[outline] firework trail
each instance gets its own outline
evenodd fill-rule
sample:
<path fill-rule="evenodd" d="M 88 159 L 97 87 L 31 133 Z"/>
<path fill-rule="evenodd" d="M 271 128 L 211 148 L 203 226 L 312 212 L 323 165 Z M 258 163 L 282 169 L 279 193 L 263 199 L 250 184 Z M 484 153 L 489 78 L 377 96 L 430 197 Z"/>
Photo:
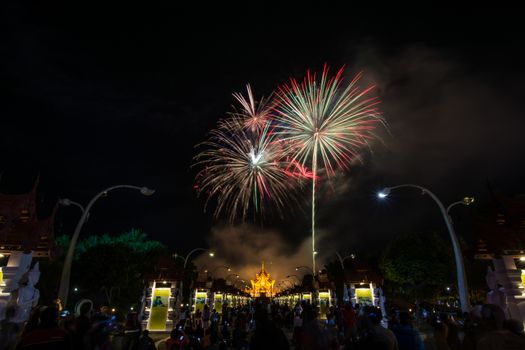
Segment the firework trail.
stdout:
<path fill-rule="evenodd" d="M 280 213 L 290 198 L 295 182 L 288 174 L 285 149 L 273 129 L 269 114 L 270 110 L 264 99 L 260 104 L 254 100 L 251 89 L 247 86 L 248 96 L 247 100 L 242 94 L 233 94 L 241 105 L 241 109 L 231 113 L 229 118 L 220 121 L 217 128 L 211 131 L 209 139 L 201 144 L 205 149 L 195 157 L 195 164 L 204 167 L 197 175 L 197 187 L 198 193 L 207 195 L 206 205 L 212 197 L 217 199 L 217 205 L 214 213 L 217 218 L 223 211 L 229 213 L 229 220 L 233 222 L 239 215 L 244 221 L 251 207 L 256 213 L 265 214 L 265 203 L 272 202 Z"/>
<path fill-rule="evenodd" d="M 316 182 L 319 167 L 323 167 L 329 176 L 334 174 L 336 168 L 347 170 L 352 160 L 360 159 L 359 154 L 360 150 L 375 138 L 374 130 L 383 120 L 377 106 L 380 100 L 370 95 L 375 86 L 370 86 L 364 89 L 360 89 L 361 72 L 344 87 L 342 77 L 344 66 L 333 76 L 329 76 L 329 68 L 325 65 L 319 78 L 308 71 L 306 77 L 300 82 L 292 78 L 289 82 L 279 87 L 276 96 L 275 116 L 277 132 L 285 142 L 286 150 L 297 163 L 303 168 L 309 164 L 312 170 L 312 211 L 311 215 L 312 245 L 312 266 L 315 273 L 315 202 Z"/>

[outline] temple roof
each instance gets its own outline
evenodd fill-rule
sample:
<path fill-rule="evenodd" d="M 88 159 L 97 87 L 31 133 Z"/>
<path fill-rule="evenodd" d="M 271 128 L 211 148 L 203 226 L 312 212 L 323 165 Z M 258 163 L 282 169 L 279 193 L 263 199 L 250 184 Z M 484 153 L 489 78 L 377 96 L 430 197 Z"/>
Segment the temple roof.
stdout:
<path fill-rule="evenodd" d="M 262 262 L 260 272 L 256 274 L 256 280 L 251 280 L 252 288 L 250 291 L 253 297 L 259 297 L 263 292 L 267 296 L 273 296 L 274 292 L 273 291 L 275 280 L 271 279 L 271 277 L 269 273 L 265 271 L 264 262 Z"/>
<path fill-rule="evenodd" d="M 476 221 L 475 226 L 477 236 L 475 256 L 487 256 L 495 254 L 511 254 L 525 250 L 525 196 L 509 197 L 497 194 L 493 194 L 492 201 L 487 205 L 481 208 L 481 212 Z"/>
<path fill-rule="evenodd" d="M 36 190 L 39 182 L 37 177 L 32 189 L 29 192 L 20 194 L 10 194 L 0 193 L 0 252 L 5 253 L 12 251 L 21 251 L 32 250 L 35 256 L 49 256 L 55 248 L 54 241 L 54 221 L 56 206 L 52 212 L 47 218 L 39 219 L 37 214 L 36 199 Z"/>

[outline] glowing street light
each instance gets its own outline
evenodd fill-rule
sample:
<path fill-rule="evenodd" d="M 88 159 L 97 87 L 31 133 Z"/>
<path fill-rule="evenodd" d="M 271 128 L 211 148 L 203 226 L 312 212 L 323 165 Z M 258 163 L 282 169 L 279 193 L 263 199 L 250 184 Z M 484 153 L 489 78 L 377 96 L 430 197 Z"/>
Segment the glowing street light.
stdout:
<path fill-rule="evenodd" d="M 439 208 L 447 227 L 452 244 L 455 258 L 457 277 L 457 282 L 462 312 L 470 312 L 470 306 L 468 294 L 468 289 L 463 259 L 458 239 L 455 232 L 449 212 L 452 207 L 459 204 L 466 205 L 471 205 L 474 201 L 474 197 L 465 197 L 460 201 L 454 202 L 447 207 L 446 209 L 440 200 L 429 190 L 421 186 L 413 184 L 404 184 L 396 186 L 387 187 L 377 194 L 379 198 L 383 199 L 389 196 L 391 190 L 403 187 L 409 187 L 418 189 L 422 191 L 422 194 L 427 194 L 435 201 Z"/>
<path fill-rule="evenodd" d="M 287 279 L 291 279 L 293 277 L 297 279 L 298 284 L 299 284 L 301 283 L 301 279 L 296 275 L 294 274 L 293 274 L 286 276 Z"/>
<path fill-rule="evenodd" d="M 153 195 L 156 191 L 146 187 L 142 187 L 129 185 L 116 185 L 103 190 L 93 197 L 85 208 L 78 203 L 66 198 L 59 200 L 59 204 L 66 206 L 74 205 L 81 209 L 82 214 L 77 224 L 74 232 L 71 238 L 62 271 L 58 295 L 62 305 L 66 306 L 68 297 L 72 264 L 75 248 L 82 228 L 89 216 L 91 208 L 100 197 L 107 196 L 108 192 L 112 191 L 112 190 L 125 188 L 139 190 L 142 195 L 149 196 Z"/>
<path fill-rule="evenodd" d="M 208 251 L 208 249 L 202 248 L 195 248 L 186 255 L 186 257 L 182 257 L 182 256 L 175 253 L 173 256 L 175 258 L 179 258 L 183 260 L 184 261 L 183 270 L 185 274 L 187 264 L 191 255 L 199 251 Z M 180 284 L 180 291 L 178 294 L 177 303 L 183 302 L 184 301 L 183 294 L 183 279 L 181 279 Z M 211 250 L 208 254 L 208 256 L 213 258 L 215 254 Z"/>
<path fill-rule="evenodd" d="M 348 259 L 355 259 L 355 254 L 350 254 L 344 257 L 343 257 L 336 251 L 335 253 L 338 258 L 339 261 L 341 265 L 343 272 L 345 268 L 344 265 L 344 261 Z"/>
<path fill-rule="evenodd" d="M 225 281 L 227 281 L 229 277 L 230 278 L 232 276 L 236 276 L 234 277 L 238 279 L 239 278 L 241 277 L 237 274 L 229 274 L 229 275 L 225 277 Z"/>
<path fill-rule="evenodd" d="M 216 271 L 222 268 L 226 269 L 229 272 L 233 271 L 232 270 L 230 266 L 224 265 L 220 265 L 212 269 L 210 273 L 212 277 L 214 276 Z M 204 272 L 208 272 L 207 270 Z"/>
<path fill-rule="evenodd" d="M 305 266 L 299 266 L 294 269 L 297 271 L 299 271 L 301 269 L 305 269 L 309 271 L 312 275 L 313 276 L 315 276 L 315 274 L 311 267 Z"/>

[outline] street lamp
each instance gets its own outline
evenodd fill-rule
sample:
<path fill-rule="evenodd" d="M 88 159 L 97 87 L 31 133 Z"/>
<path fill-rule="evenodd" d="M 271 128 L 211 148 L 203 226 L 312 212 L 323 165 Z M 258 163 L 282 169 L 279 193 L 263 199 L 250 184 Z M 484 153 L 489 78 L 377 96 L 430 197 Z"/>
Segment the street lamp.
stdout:
<path fill-rule="evenodd" d="M 393 189 L 404 187 L 409 187 L 418 189 L 422 191 L 422 194 L 427 194 L 437 203 L 447 227 L 452 244 L 455 258 L 457 277 L 457 282 L 462 312 L 470 312 L 470 307 L 468 295 L 468 289 L 464 264 L 460 247 L 459 242 L 454 229 L 451 217 L 448 213 L 452 207 L 458 204 L 469 205 L 474 202 L 474 197 L 465 197 L 463 200 L 455 202 L 450 205 L 446 209 L 440 200 L 429 190 L 421 186 L 413 184 L 404 184 L 396 186 L 384 188 L 381 192 L 378 193 L 378 197 L 383 199 L 387 197 Z"/>
<path fill-rule="evenodd" d="M 345 301 L 349 300 L 348 290 L 345 279 L 345 270 L 344 261 L 347 259 L 353 259 L 355 258 L 355 254 L 350 254 L 344 257 L 343 257 L 336 251 L 335 253 L 341 265 L 343 277 L 343 300 Z"/>
<path fill-rule="evenodd" d="M 284 282 L 288 282 L 290 285 L 289 289 L 290 287 L 292 290 L 295 286 L 291 281 L 287 280 L 281 280 L 280 283 L 282 285 L 286 288 L 288 288 Z"/>
<path fill-rule="evenodd" d="M 341 265 L 343 272 L 345 268 L 344 265 L 344 261 L 347 259 L 354 259 L 355 257 L 355 255 L 354 254 L 350 254 L 344 257 L 343 257 L 336 251 L 335 253 L 338 258 L 339 261 Z"/>
<path fill-rule="evenodd" d="M 300 283 L 301 285 L 301 280 L 297 275 L 293 274 L 291 275 L 286 276 L 287 279 L 290 279 L 292 277 L 296 278 L 299 285 Z"/>
<path fill-rule="evenodd" d="M 240 289 L 240 288 L 236 286 L 238 285 L 239 283 L 241 288 L 245 286 L 246 285 L 246 281 L 241 279 L 242 280 L 236 280 L 233 284 L 234 287 L 238 289 Z"/>
<path fill-rule="evenodd" d="M 230 271 L 232 270 L 230 266 L 222 265 L 220 265 L 216 267 L 209 273 L 213 276 L 214 276 L 215 272 L 216 271 L 222 268 L 228 269 L 227 270 L 228 272 L 232 272 Z"/>
<path fill-rule="evenodd" d="M 301 269 L 307 269 L 312 275 L 313 276 L 315 277 L 315 274 L 311 267 L 305 266 L 299 266 L 294 269 L 297 271 L 299 271 Z"/>
<path fill-rule="evenodd" d="M 201 251 L 208 251 L 208 249 L 202 248 L 195 248 L 186 255 L 186 257 L 183 257 L 175 253 L 173 256 L 175 258 L 179 258 L 183 260 L 184 262 L 183 269 L 184 275 L 186 271 L 186 267 L 189 260 L 190 256 L 196 252 Z M 180 303 L 184 302 L 183 295 L 183 282 L 184 278 L 182 278 L 180 282 L 180 290 L 178 294 L 177 303 L 177 305 L 182 304 Z M 210 251 L 208 254 L 210 257 L 214 257 L 214 252 Z"/>
<path fill-rule="evenodd" d="M 234 277 L 238 279 L 240 276 L 237 274 L 229 274 L 229 275 L 225 277 L 225 281 L 228 281 L 228 277 L 229 278 L 232 276 L 236 276 Z"/>
<path fill-rule="evenodd" d="M 61 199 L 58 203 L 64 206 L 68 206 L 73 205 L 79 207 L 83 213 L 77 224 L 74 232 L 71 238 L 62 271 L 58 295 L 63 305 L 66 306 L 68 297 L 70 280 L 72 263 L 77 241 L 79 237 L 82 228 L 89 216 L 90 209 L 99 198 L 107 195 L 108 192 L 116 189 L 125 188 L 139 190 L 143 195 L 148 196 L 153 195 L 156 191 L 145 187 L 141 187 L 129 185 L 116 185 L 103 190 L 93 197 L 85 208 L 78 203 L 67 199 Z"/>

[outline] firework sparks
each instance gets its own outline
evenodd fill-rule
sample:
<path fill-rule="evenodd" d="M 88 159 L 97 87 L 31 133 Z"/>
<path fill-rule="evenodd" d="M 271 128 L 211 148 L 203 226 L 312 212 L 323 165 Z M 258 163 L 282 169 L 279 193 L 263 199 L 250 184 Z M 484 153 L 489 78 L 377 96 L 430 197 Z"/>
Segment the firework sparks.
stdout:
<path fill-rule="evenodd" d="M 226 211 L 229 215 L 229 220 L 234 221 L 239 215 L 244 221 L 251 208 L 257 213 L 264 214 L 266 205 L 269 201 L 281 212 L 291 195 L 291 191 L 295 181 L 288 176 L 287 172 L 286 159 L 282 144 L 277 139 L 269 119 L 264 120 L 264 125 L 259 119 L 256 123 L 251 120 L 255 116 L 267 118 L 266 109 L 255 109 L 256 105 L 248 85 L 248 100 L 239 94 L 234 95 L 243 107 L 243 113 L 232 113 L 230 118 L 220 121 L 217 129 L 211 132 L 209 140 L 201 144 L 207 148 L 195 157 L 196 164 L 204 167 L 197 175 L 198 189 L 199 194 L 205 193 L 209 200 L 215 197 L 217 201 L 215 212 L 216 217 Z"/>
<path fill-rule="evenodd" d="M 266 126 L 270 121 L 272 107 L 270 103 L 269 104 L 270 99 L 261 98 L 261 101 L 255 101 L 251 87 L 248 83 L 246 86 L 247 94 L 247 99 L 242 93 L 234 93 L 233 96 L 238 101 L 241 106 L 241 110 L 231 114 L 243 122 L 240 124 L 246 129 L 251 131 L 253 133 L 261 133 Z"/>
<path fill-rule="evenodd" d="M 377 106 L 379 102 L 377 98 L 370 95 L 374 86 L 361 89 L 359 85 L 361 75 L 360 73 L 344 88 L 342 76 L 344 68 L 340 69 L 334 76 L 329 77 L 329 68 L 325 65 L 318 81 L 316 75 L 309 72 L 302 82 L 292 79 L 278 89 L 276 96 L 277 104 L 275 108 L 278 132 L 286 143 L 288 151 L 296 162 L 303 168 L 309 163 L 312 173 L 312 265 L 315 272 L 315 194 L 317 173 L 319 167 L 325 168 L 328 175 L 333 175 L 335 167 L 347 170 L 351 160 L 360 159 L 358 152 L 374 138 L 374 130 L 383 120 Z"/>

